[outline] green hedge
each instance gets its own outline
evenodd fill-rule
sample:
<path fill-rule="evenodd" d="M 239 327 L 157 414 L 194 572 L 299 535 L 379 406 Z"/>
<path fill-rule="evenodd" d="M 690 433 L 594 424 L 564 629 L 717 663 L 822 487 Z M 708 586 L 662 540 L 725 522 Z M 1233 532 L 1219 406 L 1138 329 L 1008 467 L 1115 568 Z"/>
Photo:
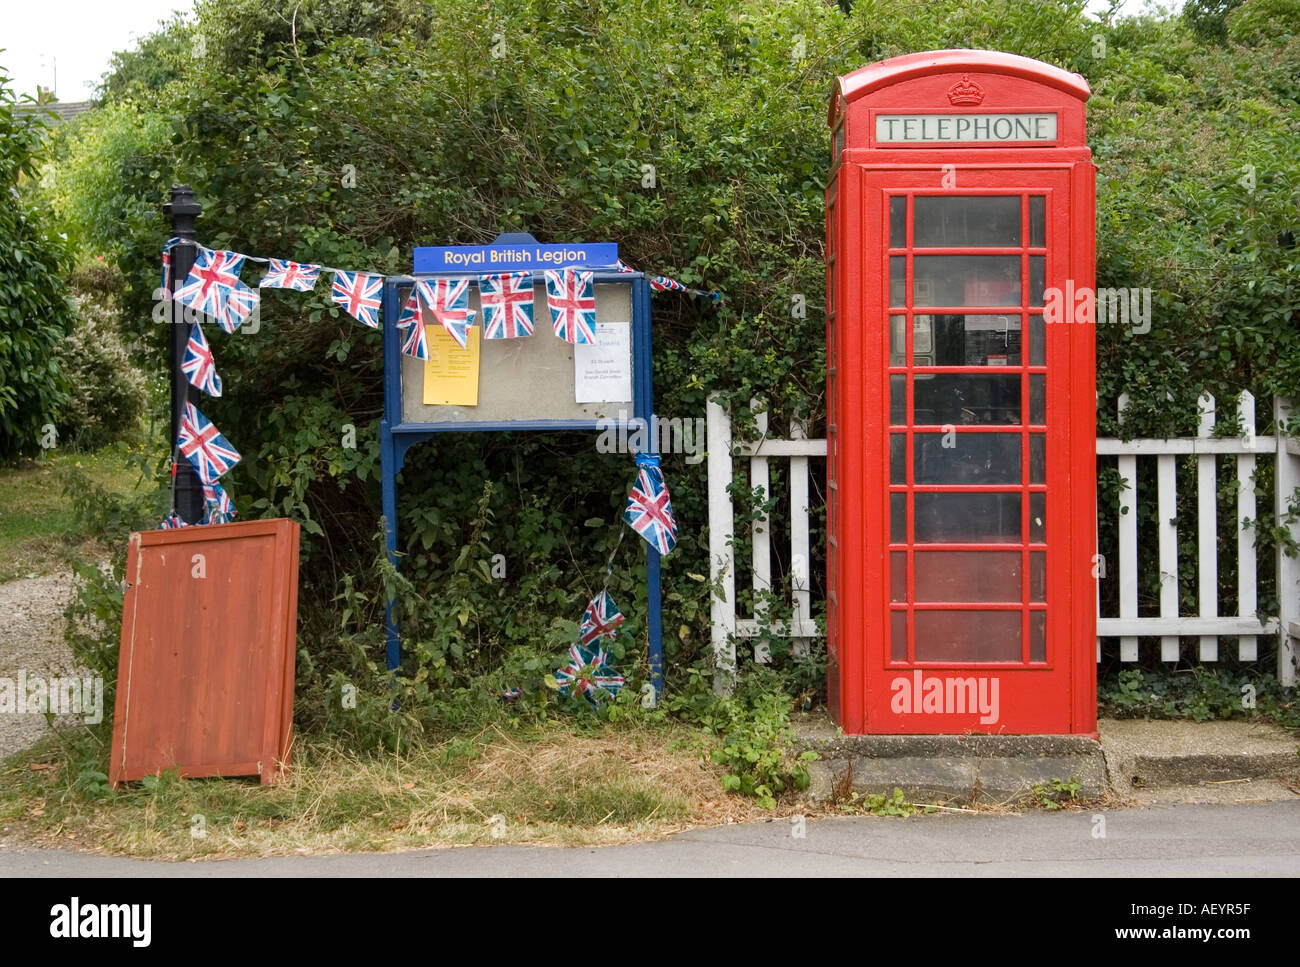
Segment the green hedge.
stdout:
<path fill-rule="evenodd" d="M 55 236 L 42 212 L 30 202 L 28 189 L 39 162 L 45 129 L 39 113 L 19 111 L 7 77 L 0 71 L 0 460 L 35 454 L 58 440 L 54 432 L 68 385 L 59 365 L 57 348 L 73 319 L 61 275 L 67 253 L 61 240 Z"/>
<path fill-rule="evenodd" d="M 833 77 L 880 58 L 925 49 L 964 46 L 1010 50 L 1083 73 L 1091 82 L 1090 137 L 1098 167 L 1098 284 L 1154 289 L 1151 333 L 1098 332 L 1101 433 L 1114 433 L 1113 402 L 1121 390 L 1135 397 L 1126 433 L 1185 432 L 1200 390 L 1300 391 L 1296 191 L 1300 181 L 1300 43 L 1284 30 L 1242 26 L 1286 19 L 1286 2 L 1247 3 L 1225 15 L 1222 38 L 1205 37 L 1174 17 L 1095 22 L 1076 2 L 857 2 L 850 7 L 803 0 L 772 5 L 674 0 L 381 3 L 320 0 L 298 4 L 296 44 L 278 3 L 201 3 L 194 27 L 171 26 L 173 44 L 154 43 L 167 70 L 124 58 L 109 89 L 120 118 L 140 119 L 133 148 L 112 155 L 136 175 L 105 211 L 141 212 L 161 201 L 171 180 L 194 184 L 205 207 L 200 234 L 207 245 L 387 272 L 408 271 L 413 245 L 483 242 L 503 231 L 526 230 L 545 241 L 616 239 L 627 262 L 726 293 L 725 307 L 670 293 L 654 298 L 656 407 L 663 416 L 701 417 L 707 392 L 771 401 L 773 432 L 784 433 L 793 417 L 824 419 L 823 188 L 829 149 L 824 114 Z M 401 484 L 402 572 L 451 611 L 433 621 L 449 688 L 557 636 L 578 614 L 616 540 L 615 521 L 633 471 L 630 458 L 596 453 L 588 434 L 444 436 L 411 450 Z M 304 521 L 304 643 L 316 676 L 345 664 L 332 602 L 345 575 L 363 571 L 379 514 L 377 428 L 381 411 L 379 339 L 332 308 L 323 286 L 313 295 L 266 293 L 260 334 L 214 337 L 227 395 L 205 408 L 245 457 L 230 484 L 243 513 L 289 515 Z M 665 561 L 666 643 L 670 679 L 707 656 L 708 604 L 704 467 L 670 456 L 664 463 L 682 530 L 680 549 Z M 161 351 L 164 333 L 149 323 L 163 225 L 121 215 L 111 238 L 87 215 L 80 238 L 116 254 L 128 280 L 126 325 Z M 640 547 L 624 540 L 610 589 L 641 632 Z M 507 556 L 507 580 L 473 582 L 456 577 L 497 552 Z M 106 164 L 84 149 L 65 164 Z M 807 297 L 806 318 L 791 315 L 794 296 Z M 491 516 L 478 506 L 486 483 L 492 485 Z M 346 424 L 357 427 L 358 447 L 343 447 Z M 656 187 L 641 187 L 645 164 L 655 166 Z"/>

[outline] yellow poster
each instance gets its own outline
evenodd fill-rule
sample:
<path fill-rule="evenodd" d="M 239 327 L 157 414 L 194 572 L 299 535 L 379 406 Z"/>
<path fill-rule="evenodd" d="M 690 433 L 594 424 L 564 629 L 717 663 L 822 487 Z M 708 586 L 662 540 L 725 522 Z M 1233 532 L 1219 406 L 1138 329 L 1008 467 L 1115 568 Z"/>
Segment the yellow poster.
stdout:
<path fill-rule="evenodd" d="M 463 350 L 440 324 L 426 327 L 426 336 L 430 359 L 425 363 L 423 401 L 427 405 L 446 405 L 477 406 L 480 364 L 480 341 L 481 327 L 475 326 L 468 329 L 466 346 Z"/>

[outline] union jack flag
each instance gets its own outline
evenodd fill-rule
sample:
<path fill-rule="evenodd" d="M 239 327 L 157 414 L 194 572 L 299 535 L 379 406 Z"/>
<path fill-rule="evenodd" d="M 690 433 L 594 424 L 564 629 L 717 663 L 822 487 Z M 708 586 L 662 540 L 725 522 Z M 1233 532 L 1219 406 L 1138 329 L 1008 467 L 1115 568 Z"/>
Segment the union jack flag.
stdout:
<path fill-rule="evenodd" d="M 181 424 L 178 445 L 182 454 L 189 460 L 202 482 L 206 484 L 214 483 L 240 460 L 241 456 L 220 433 L 213 423 L 206 419 L 193 403 L 187 403 Z"/>
<path fill-rule="evenodd" d="M 290 289 L 298 291 L 313 291 L 322 267 L 312 264 L 306 264 L 271 258 L 267 272 L 259 282 L 259 288 L 273 288 Z"/>
<path fill-rule="evenodd" d="M 581 271 L 571 268 L 560 270 L 547 270 L 545 274 L 549 306 L 556 336 L 570 343 L 583 344 L 594 344 L 596 315 L 592 271 Z"/>
<path fill-rule="evenodd" d="M 196 322 L 191 325 L 191 331 L 182 363 L 182 369 L 191 384 L 212 397 L 220 397 L 222 393 L 222 382 L 216 370 L 212 352 L 200 325 Z"/>
<path fill-rule="evenodd" d="M 651 289 L 657 291 L 686 291 L 687 287 L 678 281 L 664 276 L 650 276 L 648 281 Z"/>
<path fill-rule="evenodd" d="M 205 504 L 205 523 L 213 524 L 226 523 L 234 519 L 236 514 L 232 500 L 218 482 L 203 483 L 203 488 Z"/>
<path fill-rule="evenodd" d="M 482 310 L 484 314 L 484 339 L 507 339 L 534 335 L 533 285 L 531 271 L 516 272 L 481 276 L 479 282 Z"/>
<path fill-rule="evenodd" d="M 402 347 L 402 352 L 422 360 L 429 360 L 429 354 L 425 326 L 420 309 L 417 291 L 413 288 L 400 313 L 395 326 L 400 329 L 411 327 Z"/>
<path fill-rule="evenodd" d="M 178 529 L 189 526 L 177 513 L 172 509 L 156 529 Z"/>
<path fill-rule="evenodd" d="M 162 301 L 171 301 L 171 250 L 179 244 L 183 244 L 184 240 L 178 237 L 171 237 L 164 245 L 162 252 L 162 274 L 161 281 Z"/>
<path fill-rule="evenodd" d="M 580 632 L 580 641 L 583 646 L 588 646 L 602 638 L 614 639 L 618 628 L 625 622 L 625 616 L 619 612 L 609 593 L 603 590 L 589 602 L 582 620 Z"/>
<path fill-rule="evenodd" d="M 259 303 L 260 297 L 259 293 L 240 282 L 238 286 L 230 291 L 225 300 L 221 314 L 216 317 L 219 325 L 226 333 L 233 333 L 252 313 Z"/>
<path fill-rule="evenodd" d="M 677 543 L 678 526 L 672 511 L 669 494 L 659 463 L 658 455 L 637 454 L 638 476 L 628 499 L 624 520 L 653 547 L 662 555 L 670 553 Z"/>
<path fill-rule="evenodd" d="M 417 295 L 415 289 L 413 288 L 401 310 L 396 325 L 397 328 L 406 328 L 419 319 L 419 308 Z"/>
<path fill-rule="evenodd" d="M 185 283 L 175 294 L 175 300 L 213 317 L 226 333 L 233 333 L 252 312 L 258 301 L 258 294 L 246 286 L 238 277 L 246 256 L 230 251 L 201 248 Z"/>
<path fill-rule="evenodd" d="M 603 689 L 614 695 L 626 684 L 624 678 L 608 666 L 608 654 L 600 647 L 590 651 L 575 643 L 569 647 L 569 662 L 554 674 L 561 693 L 567 694 L 570 690 L 582 694 L 593 704 L 599 704 L 598 690 Z"/>
<path fill-rule="evenodd" d="M 383 276 L 335 270 L 331 297 L 333 302 L 343 307 L 348 314 L 371 328 L 378 328 L 381 303 L 380 292 L 383 282 Z"/>
<path fill-rule="evenodd" d="M 436 319 L 462 348 L 467 347 L 468 329 L 473 324 L 474 312 L 468 304 L 469 278 L 454 278 L 456 279 L 418 280 L 416 284 L 421 319 L 425 310 L 431 311 Z M 415 340 L 413 336 L 408 338 L 408 344 L 412 344 Z M 421 329 L 419 339 L 423 341 L 424 335 Z"/>
<path fill-rule="evenodd" d="M 425 324 L 422 316 L 417 312 L 415 319 L 407 323 L 411 328 L 402 346 L 402 352 L 415 358 L 426 361 L 430 359 Z"/>

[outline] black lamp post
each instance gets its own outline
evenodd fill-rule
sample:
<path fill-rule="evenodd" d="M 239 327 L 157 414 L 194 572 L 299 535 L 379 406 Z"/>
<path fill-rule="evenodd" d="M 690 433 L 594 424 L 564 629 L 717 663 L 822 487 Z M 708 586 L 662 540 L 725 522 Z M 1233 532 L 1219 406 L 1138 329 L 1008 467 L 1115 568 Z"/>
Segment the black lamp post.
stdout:
<path fill-rule="evenodd" d="M 189 461 L 181 457 L 175 448 L 186 402 L 199 403 L 199 390 L 191 384 L 181 368 L 189 338 L 189 323 L 186 319 L 186 307 L 172 299 L 169 304 L 171 310 L 170 341 L 171 414 L 170 439 L 173 446 L 175 510 L 186 523 L 195 524 L 202 518 L 204 507 L 202 484 Z M 171 187 L 171 200 L 162 207 L 171 224 L 171 236 L 190 244 L 176 244 L 171 251 L 171 269 L 169 287 L 172 294 L 181 287 L 195 260 L 196 219 L 203 212 L 189 185 Z"/>

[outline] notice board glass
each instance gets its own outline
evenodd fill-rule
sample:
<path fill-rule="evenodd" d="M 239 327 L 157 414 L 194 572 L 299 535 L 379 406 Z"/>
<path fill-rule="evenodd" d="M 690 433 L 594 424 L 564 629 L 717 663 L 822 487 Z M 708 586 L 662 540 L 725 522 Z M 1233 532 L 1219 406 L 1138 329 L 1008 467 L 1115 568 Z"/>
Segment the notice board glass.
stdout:
<path fill-rule="evenodd" d="M 599 402 L 579 402 L 574 355 L 589 352 L 554 336 L 544 283 L 539 272 L 534 285 L 534 335 L 522 338 L 479 341 L 478 405 L 426 404 L 426 362 L 401 354 L 401 424 L 496 424 L 545 420 L 592 422 L 604 418 L 625 419 L 632 416 L 632 326 L 633 312 L 631 283 L 597 281 L 594 286 L 598 337 L 604 333 L 611 347 L 626 345 L 626 399 L 606 399 Z M 603 387 L 619 383 L 608 364 L 612 359 L 607 349 L 602 364 L 589 369 L 588 386 L 597 379 Z M 469 303 L 475 314 L 474 330 L 481 332 L 482 319 L 478 286 L 470 286 Z M 618 396 L 620 392 L 588 392 L 580 395 Z M 404 303 L 410 288 L 402 288 L 401 299 Z M 625 337 L 613 324 L 627 327 Z"/>

